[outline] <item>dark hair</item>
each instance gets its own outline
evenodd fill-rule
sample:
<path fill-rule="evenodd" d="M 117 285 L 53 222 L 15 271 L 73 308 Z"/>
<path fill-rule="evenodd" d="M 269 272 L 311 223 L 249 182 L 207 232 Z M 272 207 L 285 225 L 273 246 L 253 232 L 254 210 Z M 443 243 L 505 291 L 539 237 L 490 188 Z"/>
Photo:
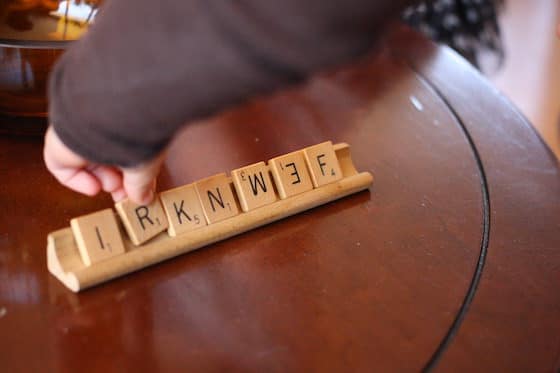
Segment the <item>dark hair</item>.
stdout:
<path fill-rule="evenodd" d="M 503 4 L 504 0 L 434 0 L 432 1 L 423 1 L 417 5 L 407 8 L 403 14 L 403 19 L 409 24 L 434 40 L 448 45 L 467 59 L 478 68 L 482 67 L 480 59 L 482 51 L 490 51 L 497 57 L 498 65 L 502 62 L 504 54 L 497 17 L 497 13 Z"/>

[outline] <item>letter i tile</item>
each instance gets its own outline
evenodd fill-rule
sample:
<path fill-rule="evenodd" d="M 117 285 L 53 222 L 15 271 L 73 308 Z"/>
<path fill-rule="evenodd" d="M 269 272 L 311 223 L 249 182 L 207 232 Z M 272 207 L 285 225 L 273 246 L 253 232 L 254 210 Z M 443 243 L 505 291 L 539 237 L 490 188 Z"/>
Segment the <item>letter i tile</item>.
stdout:
<path fill-rule="evenodd" d="M 70 222 L 71 227 L 82 261 L 88 266 L 94 263 L 107 259 L 125 252 L 117 221 L 112 209 L 106 209 L 94 213 L 72 219 Z"/>

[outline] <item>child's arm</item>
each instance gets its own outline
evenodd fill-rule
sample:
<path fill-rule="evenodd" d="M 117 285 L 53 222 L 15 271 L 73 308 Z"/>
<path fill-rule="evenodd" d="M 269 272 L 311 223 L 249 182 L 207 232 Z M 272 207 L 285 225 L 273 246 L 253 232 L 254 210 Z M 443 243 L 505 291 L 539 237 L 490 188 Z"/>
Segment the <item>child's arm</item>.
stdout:
<path fill-rule="evenodd" d="M 175 131 L 187 121 L 206 116 L 217 110 L 236 103 L 254 94 L 266 92 L 286 84 L 300 81 L 317 69 L 342 62 L 366 52 L 373 42 L 381 25 L 410 1 L 334 0 L 223 1 L 219 0 L 106 0 L 89 32 L 61 57 L 51 76 L 49 88 L 51 130 L 47 134 L 45 157 L 49 169 L 66 186 L 86 194 L 94 194 L 102 189 L 112 193 L 117 198 L 128 196 L 140 203 L 142 194 L 150 197 L 145 185 L 151 185 L 161 162 L 161 154 Z M 141 176 L 140 188 L 128 187 L 131 169 Z"/>

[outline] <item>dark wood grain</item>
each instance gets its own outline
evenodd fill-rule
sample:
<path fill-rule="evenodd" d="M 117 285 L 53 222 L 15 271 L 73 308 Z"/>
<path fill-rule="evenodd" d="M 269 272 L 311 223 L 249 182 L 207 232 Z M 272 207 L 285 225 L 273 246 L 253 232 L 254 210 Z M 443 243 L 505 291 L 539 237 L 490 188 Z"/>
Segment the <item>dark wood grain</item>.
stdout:
<path fill-rule="evenodd" d="M 327 140 L 349 142 L 357 169 L 374 173 L 375 181 L 371 190 L 314 209 L 78 294 L 69 293 L 46 269 L 45 242 L 48 232 L 68 225 L 70 218 L 111 206 L 109 198 L 83 198 L 57 185 L 42 166 L 40 141 L 32 138 L 0 137 L 0 228 L 0 362 L 11 370 L 42 371 L 135 371 L 416 371 L 435 366 L 442 370 L 549 371 L 556 365 L 560 296 L 554 290 L 560 269 L 558 254 L 559 178 L 557 166 L 546 147 L 516 111 L 476 73 L 448 51 L 434 46 L 407 30 L 396 29 L 369 58 L 318 76 L 304 85 L 251 101 L 208 120 L 187 125 L 174 141 L 158 185 L 163 190 Z M 481 259 L 484 231 L 489 228 L 488 256 Z M 471 285 L 478 268 L 482 269 L 477 288 Z M 490 203 L 485 226 L 485 194 Z M 470 290 L 474 298 L 465 303 Z"/>
<path fill-rule="evenodd" d="M 491 229 L 485 268 L 479 287 L 464 323 L 447 352 L 442 356 L 441 371 L 474 370 L 481 366 L 490 371 L 558 371 L 560 367 L 560 293 L 557 286 L 560 275 L 560 178 L 557 160 L 532 127 L 511 104 L 458 56 L 450 56 L 449 63 L 442 58 L 425 58 L 430 54 L 439 53 L 434 46 L 410 33 L 400 33 L 392 41 L 397 53 L 409 61 L 442 95 L 460 118 L 475 143 L 483 163 L 488 182 L 491 205 Z"/>

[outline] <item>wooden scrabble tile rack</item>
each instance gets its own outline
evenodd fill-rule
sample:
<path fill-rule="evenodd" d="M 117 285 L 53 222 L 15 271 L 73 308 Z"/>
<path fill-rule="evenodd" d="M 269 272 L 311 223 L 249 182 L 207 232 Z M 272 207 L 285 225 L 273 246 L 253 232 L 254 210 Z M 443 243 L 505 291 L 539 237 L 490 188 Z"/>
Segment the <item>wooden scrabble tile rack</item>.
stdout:
<path fill-rule="evenodd" d="M 237 215 L 219 220 L 175 236 L 162 232 L 145 242 L 134 244 L 121 223 L 119 229 L 124 247 L 124 253 L 120 251 L 109 257 L 104 257 L 97 261 L 89 261 L 82 238 L 76 240 L 75 232 L 71 227 L 49 233 L 47 247 L 47 265 L 50 272 L 72 291 L 77 292 L 176 256 L 202 247 L 329 202 L 368 188 L 372 184 L 373 176 L 368 172 L 358 172 L 352 162 L 349 145 L 344 143 L 334 144 L 327 142 L 301 150 L 307 161 L 308 170 L 313 178 L 313 188 L 295 195 L 278 198 L 273 202 L 247 211 L 240 209 Z M 309 154 L 315 155 L 319 147 L 331 147 L 330 154 L 337 159 L 329 159 L 328 153 L 323 159 L 322 154 L 317 157 L 318 165 L 309 165 Z M 334 169 L 341 173 L 341 177 L 333 181 L 333 175 L 323 173 L 323 183 L 316 180 L 322 176 L 313 174 L 324 169 L 326 163 L 332 163 Z M 273 184 L 274 193 L 278 196 L 278 186 Z M 233 180 L 228 177 L 229 186 L 233 190 Z M 237 203 L 244 196 L 236 195 Z M 98 230 L 99 243 L 103 244 Z M 73 229 L 76 224 L 73 218 Z M 318 170 L 313 172 L 313 166 Z M 78 240 L 81 245 L 78 249 Z"/>

